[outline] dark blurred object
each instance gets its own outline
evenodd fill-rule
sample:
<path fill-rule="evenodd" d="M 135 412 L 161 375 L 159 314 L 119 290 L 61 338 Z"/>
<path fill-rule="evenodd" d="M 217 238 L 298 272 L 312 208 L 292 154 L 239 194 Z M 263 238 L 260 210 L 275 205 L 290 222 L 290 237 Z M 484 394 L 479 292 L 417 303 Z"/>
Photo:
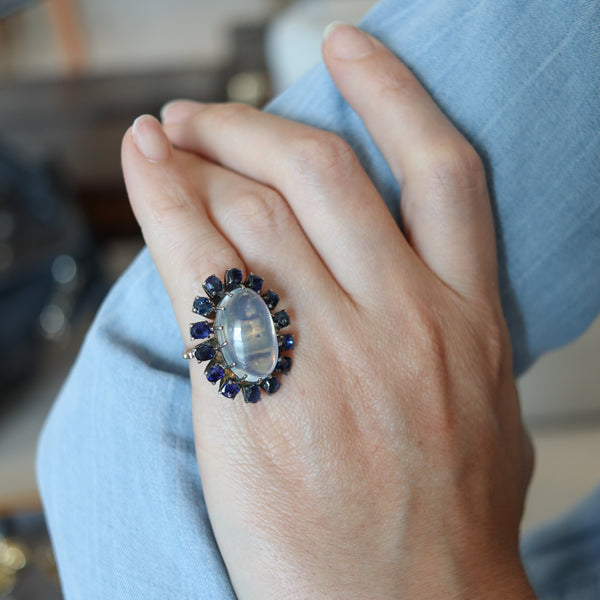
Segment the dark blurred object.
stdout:
<path fill-rule="evenodd" d="M 87 55 L 84 32 L 80 20 L 75 0 L 46 0 L 45 5 L 50 27 L 57 45 L 61 47 L 63 58 L 63 70 L 65 75 L 76 75 L 82 73 L 87 68 Z M 6 19 L 14 14 L 35 4 L 39 3 L 39 0 L 0 0 L 0 20 Z"/>
<path fill-rule="evenodd" d="M 68 334 L 70 320 L 75 314 L 82 292 L 96 270 L 96 264 L 89 236 L 78 213 L 72 204 L 68 191 L 55 170 L 46 164 L 29 165 L 19 162 L 5 149 L 0 149 L 0 384 L 4 388 L 32 375 L 45 340 L 60 341 Z"/>
<path fill-rule="evenodd" d="M 44 520 L 42 514 L 30 514 L 0 521 L 0 599 L 5 598 L 12 600 L 30 600 L 34 598 L 42 598 L 46 600 L 62 600 L 56 566 Z"/>
<path fill-rule="evenodd" d="M 2 0 L 0 3 L 0 20 L 10 16 L 15 13 L 28 7 L 35 4 L 38 0 Z"/>
<path fill-rule="evenodd" d="M 243 25 L 235 28 L 232 33 L 234 53 L 228 69 L 227 96 L 227 101 L 240 102 L 260 108 L 270 99 L 272 92 L 266 63 L 265 48 L 265 40 L 266 26 L 249 26 Z"/>
<path fill-rule="evenodd" d="M 28 160 L 36 161 L 51 155 L 72 188 L 80 209 L 86 217 L 96 240 L 102 240 L 119 236 L 137 234 L 139 230 L 128 205 L 120 166 L 120 146 L 123 135 L 138 114 L 149 113 L 157 115 L 162 105 L 171 98 L 193 98 L 206 102 L 224 101 L 227 75 L 224 70 L 185 69 L 151 73 L 88 76 L 76 78 L 46 81 L 14 82 L 0 84 L 0 129 L 3 139 Z"/>
<path fill-rule="evenodd" d="M 233 53 L 229 63 L 220 67 L 193 67 L 136 73 L 89 75 L 57 80 L 9 81 L 0 84 L 0 133 L 6 142 L 28 160 L 36 161 L 51 155 L 71 185 L 80 208 L 87 219 L 96 241 L 138 233 L 138 227 L 129 208 L 122 179 L 120 160 L 121 137 L 139 114 L 146 113 L 157 115 L 165 102 L 175 98 L 189 98 L 204 102 L 243 101 L 258 105 L 264 104 L 270 95 L 264 53 L 264 24 L 235 27 L 232 33 Z"/>

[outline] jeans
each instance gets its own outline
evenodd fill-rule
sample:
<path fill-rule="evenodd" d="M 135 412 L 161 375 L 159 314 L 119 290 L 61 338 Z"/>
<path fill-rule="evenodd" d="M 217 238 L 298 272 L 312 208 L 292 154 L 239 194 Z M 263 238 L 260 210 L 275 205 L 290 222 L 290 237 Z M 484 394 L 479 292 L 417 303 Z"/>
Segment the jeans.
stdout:
<path fill-rule="evenodd" d="M 595 0 L 455 0 L 382 0 L 365 18 L 362 27 L 384 41 L 407 63 L 454 124 L 476 148 L 485 163 L 495 218 L 503 306 L 513 343 L 515 374 L 521 374 L 540 354 L 573 340 L 590 324 L 600 309 L 600 35 L 600 4 Z M 38 457 L 39 483 L 66 599 L 125 598 L 235 599 L 210 526 L 195 458 L 187 362 L 181 359 L 182 344 L 169 301 L 148 252 L 144 250 L 114 287 L 101 308 L 41 435 Z M 581 509 L 523 541 L 523 558 L 540 598 L 600 598 L 600 489 Z M 399 219 L 400 190 L 360 121 L 335 89 L 322 64 L 318 66 L 272 103 L 267 110 L 338 133 L 350 142 L 393 214 Z"/>

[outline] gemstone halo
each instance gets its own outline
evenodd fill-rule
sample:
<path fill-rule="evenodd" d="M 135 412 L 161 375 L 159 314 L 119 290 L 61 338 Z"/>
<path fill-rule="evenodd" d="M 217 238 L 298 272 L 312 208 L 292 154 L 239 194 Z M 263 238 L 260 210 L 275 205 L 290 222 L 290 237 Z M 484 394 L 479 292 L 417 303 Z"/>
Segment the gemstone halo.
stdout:
<path fill-rule="evenodd" d="M 278 295 L 270 289 L 262 293 L 263 279 L 251 272 L 245 280 L 240 269 L 232 268 L 226 271 L 222 282 L 215 274 L 208 277 L 202 286 L 207 296 L 199 296 L 194 299 L 192 310 L 208 320 L 190 324 L 190 334 L 192 341 L 201 342 L 192 349 L 184 352 L 183 357 L 187 359 L 196 359 L 198 363 L 207 362 L 205 373 L 207 380 L 214 384 L 219 383 L 219 393 L 228 398 L 235 398 L 241 391 L 246 403 L 255 403 L 260 400 L 262 390 L 271 396 L 281 387 L 278 375 L 290 373 L 292 362 L 291 356 L 281 356 L 294 348 L 294 334 L 278 334 L 279 330 L 290 326 L 289 315 L 283 310 L 273 313 L 279 301 Z"/>

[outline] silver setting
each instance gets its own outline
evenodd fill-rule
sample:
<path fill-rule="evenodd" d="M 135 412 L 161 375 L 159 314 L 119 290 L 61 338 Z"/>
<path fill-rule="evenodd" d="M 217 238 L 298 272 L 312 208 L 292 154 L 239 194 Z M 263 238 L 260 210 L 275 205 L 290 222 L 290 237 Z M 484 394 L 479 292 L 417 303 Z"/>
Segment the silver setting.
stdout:
<path fill-rule="evenodd" d="M 214 385 L 219 384 L 219 391 L 222 392 L 228 382 L 234 383 L 239 386 L 245 400 L 248 402 L 246 392 L 250 393 L 250 388 L 257 387 L 260 395 L 264 392 L 263 383 L 273 377 L 278 378 L 277 365 L 282 352 L 288 353 L 290 350 L 282 350 L 279 331 L 284 328 L 278 327 L 274 322 L 277 344 L 277 351 L 275 364 L 272 370 L 262 377 L 255 375 L 249 378 L 249 374 L 243 372 L 243 368 L 238 368 L 237 375 L 232 371 L 238 366 L 236 362 L 227 363 L 221 351 L 228 346 L 228 340 L 218 343 L 215 331 L 221 333 L 225 327 L 214 325 L 217 313 L 227 309 L 221 305 L 225 299 L 233 297 L 233 291 L 239 288 L 253 289 L 250 284 L 253 277 L 259 277 L 250 273 L 246 279 L 242 278 L 242 283 L 230 286 L 226 290 L 224 285 L 222 289 L 209 294 L 203 284 L 206 297 L 213 307 L 206 316 L 200 315 L 211 328 L 210 336 L 202 340 L 193 339 L 197 344 L 194 348 L 183 351 L 182 358 L 187 360 L 196 359 L 196 351 L 198 347 L 208 344 L 214 348 L 216 354 L 207 361 L 197 361 L 207 363 L 204 371 L 206 375 L 220 375 L 220 369 L 215 373 L 214 367 L 219 366 L 223 371 L 223 375 L 214 381 L 209 381 Z M 259 291 L 257 295 L 263 302 L 272 318 L 275 313 L 275 305 L 271 309 Z M 190 328 L 197 324 L 190 323 Z M 213 280 L 210 284 L 214 286 L 215 282 Z M 192 309 L 194 313 L 199 314 L 196 310 Z M 252 392 L 254 398 L 257 392 Z"/>

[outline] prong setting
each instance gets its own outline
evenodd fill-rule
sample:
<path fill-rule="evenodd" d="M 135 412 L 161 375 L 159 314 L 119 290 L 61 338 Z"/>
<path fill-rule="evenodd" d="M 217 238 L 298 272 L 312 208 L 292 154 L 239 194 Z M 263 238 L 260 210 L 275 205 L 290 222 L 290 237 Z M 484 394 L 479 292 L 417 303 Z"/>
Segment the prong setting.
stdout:
<path fill-rule="evenodd" d="M 241 392 L 245 403 L 253 404 L 261 400 L 261 392 L 271 395 L 278 391 L 281 384 L 277 375 L 288 375 L 292 365 L 291 357 L 281 355 L 294 349 L 295 343 L 293 334 L 278 334 L 279 330 L 289 326 L 291 321 L 285 309 L 273 312 L 279 301 L 279 297 L 271 288 L 261 294 L 264 279 L 253 273 L 249 273 L 245 280 L 240 269 L 232 268 L 226 271 L 222 281 L 215 275 L 208 276 L 202 286 L 206 296 L 198 296 L 194 299 L 192 311 L 207 320 L 189 324 L 191 340 L 199 343 L 192 349 L 184 351 L 182 355 L 184 359 L 196 359 L 198 363 L 205 363 L 205 377 L 214 385 L 219 384 L 219 395 L 233 399 Z M 235 320 L 242 318 L 257 318 L 263 312 L 271 317 L 266 321 L 259 321 L 273 331 L 263 339 L 255 326 L 245 325 L 245 321 Z M 266 356 L 261 348 L 274 348 L 274 358 L 265 363 Z M 250 367 L 248 356 L 256 356 L 262 367 Z M 231 338 L 227 336 L 233 335 L 234 345 L 230 344 Z M 246 357 L 240 362 L 235 356 Z M 235 308 L 239 303 L 242 308 Z M 259 313 L 252 312 L 259 309 Z M 252 353 L 247 356 L 246 351 Z"/>

